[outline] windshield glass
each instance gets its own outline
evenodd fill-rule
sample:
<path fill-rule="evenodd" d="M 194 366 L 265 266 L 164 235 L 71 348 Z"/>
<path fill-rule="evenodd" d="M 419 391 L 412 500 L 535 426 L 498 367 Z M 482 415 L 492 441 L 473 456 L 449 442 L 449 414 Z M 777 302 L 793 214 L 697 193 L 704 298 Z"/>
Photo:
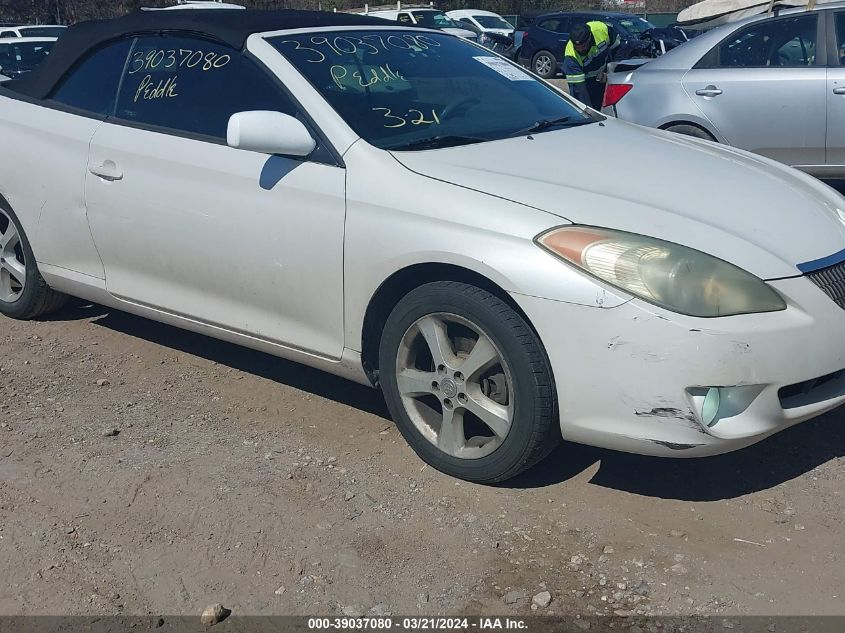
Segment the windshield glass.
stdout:
<path fill-rule="evenodd" d="M 514 30 L 514 26 L 499 16 L 477 15 L 472 17 L 484 28 L 489 29 L 499 29 Z"/>
<path fill-rule="evenodd" d="M 58 26 L 56 27 L 27 27 L 19 29 L 22 37 L 58 37 L 63 34 L 67 27 Z"/>
<path fill-rule="evenodd" d="M 630 18 L 620 19 L 618 23 L 628 34 L 639 35 L 655 27 L 648 21 L 639 17 L 632 17 Z"/>
<path fill-rule="evenodd" d="M 4 44 L 0 44 L 0 73 L 19 73 L 31 71 L 47 56 L 54 43 L 50 41 L 48 42 L 27 42 Z"/>
<path fill-rule="evenodd" d="M 434 11 L 412 11 L 411 13 L 416 21 L 417 25 L 429 28 L 443 29 L 444 28 L 463 28 L 450 19 L 445 13 Z"/>
<path fill-rule="evenodd" d="M 452 36 L 394 29 L 297 34 L 268 38 L 269 42 L 296 66 L 355 131 L 368 142 L 382 149 L 423 149 L 506 138 L 525 133 L 588 123 L 595 121 L 558 93 L 519 67 L 483 49 Z"/>

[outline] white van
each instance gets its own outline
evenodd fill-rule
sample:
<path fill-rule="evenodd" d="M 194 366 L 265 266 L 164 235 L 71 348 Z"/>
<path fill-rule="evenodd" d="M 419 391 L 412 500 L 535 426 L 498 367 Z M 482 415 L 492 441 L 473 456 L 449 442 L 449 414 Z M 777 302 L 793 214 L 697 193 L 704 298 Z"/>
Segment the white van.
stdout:
<path fill-rule="evenodd" d="M 475 31 L 463 27 L 448 17 L 446 13 L 440 10 L 427 8 L 414 8 L 412 9 L 370 11 L 366 15 L 398 22 L 404 24 L 436 29 L 467 39 L 475 41 L 479 37 Z"/>

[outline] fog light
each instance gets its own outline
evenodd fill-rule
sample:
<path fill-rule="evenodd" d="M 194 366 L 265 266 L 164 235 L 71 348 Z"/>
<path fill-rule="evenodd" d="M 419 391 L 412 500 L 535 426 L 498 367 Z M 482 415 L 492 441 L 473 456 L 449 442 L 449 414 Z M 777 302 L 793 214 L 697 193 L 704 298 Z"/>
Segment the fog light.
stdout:
<path fill-rule="evenodd" d="M 765 389 L 766 385 L 743 385 L 739 386 L 687 387 L 686 393 L 690 407 L 703 429 L 709 434 L 722 439 L 742 437 L 759 432 L 760 424 L 769 418 L 765 410 L 761 410 L 761 415 L 744 415 Z M 765 402 L 761 406 L 765 408 Z"/>
<path fill-rule="evenodd" d="M 712 387 L 707 390 L 702 407 L 702 421 L 708 428 L 713 426 L 717 422 L 717 417 L 721 403 L 721 397 L 720 388 Z"/>

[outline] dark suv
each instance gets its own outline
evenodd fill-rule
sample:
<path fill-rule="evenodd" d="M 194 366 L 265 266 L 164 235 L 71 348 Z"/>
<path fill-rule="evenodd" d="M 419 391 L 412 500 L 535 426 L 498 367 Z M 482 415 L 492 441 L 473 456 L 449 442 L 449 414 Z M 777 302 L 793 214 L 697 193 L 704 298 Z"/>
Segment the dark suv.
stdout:
<path fill-rule="evenodd" d="M 524 36 L 518 58 L 519 63 L 529 68 L 543 78 L 550 78 L 557 75 L 563 60 L 564 50 L 569 38 L 568 34 L 571 26 L 580 22 L 601 21 L 613 27 L 621 38 L 622 46 L 615 58 L 654 56 L 679 44 L 681 40 L 659 38 L 652 35 L 655 28 L 651 23 L 641 17 L 631 14 L 596 11 L 562 12 L 548 13 L 537 17 Z"/>

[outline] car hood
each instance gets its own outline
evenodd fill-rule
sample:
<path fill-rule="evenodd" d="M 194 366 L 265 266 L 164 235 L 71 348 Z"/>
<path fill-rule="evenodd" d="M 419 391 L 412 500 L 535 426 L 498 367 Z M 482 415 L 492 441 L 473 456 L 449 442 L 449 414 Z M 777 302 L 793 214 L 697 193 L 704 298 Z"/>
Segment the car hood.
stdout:
<path fill-rule="evenodd" d="M 822 259 L 845 249 L 845 199 L 831 188 L 795 170 L 737 149 L 611 120 L 605 122 L 522 137 L 453 148 L 415 152 L 394 152 L 395 158 L 407 168 L 419 174 L 542 210 L 573 223 L 604 227 L 652 236 L 706 252 L 739 266 L 764 279 L 801 275 L 798 265 Z"/>

